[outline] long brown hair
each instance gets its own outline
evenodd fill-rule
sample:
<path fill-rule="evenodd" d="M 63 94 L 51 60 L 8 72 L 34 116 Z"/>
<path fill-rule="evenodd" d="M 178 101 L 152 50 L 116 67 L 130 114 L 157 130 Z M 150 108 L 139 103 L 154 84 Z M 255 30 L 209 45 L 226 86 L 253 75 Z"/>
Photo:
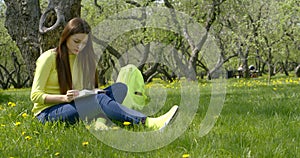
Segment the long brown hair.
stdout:
<path fill-rule="evenodd" d="M 94 81 L 89 83 L 95 83 L 94 87 L 96 86 L 97 88 L 97 81 L 94 77 L 96 69 L 96 65 L 95 62 L 90 62 L 97 59 L 93 49 L 91 38 L 91 29 L 88 23 L 84 20 L 80 18 L 73 18 L 68 22 L 63 31 L 60 38 L 58 46 L 56 49 L 57 54 L 56 59 L 56 67 L 58 75 L 58 80 L 60 88 L 60 93 L 62 94 L 66 94 L 67 90 L 69 90 L 73 88 L 72 77 L 69 60 L 69 55 L 67 45 L 67 39 L 71 36 L 75 34 L 82 33 L 88 34 L 88 40 L 86 45 L 82 51 L 78 54 L 79 63 L 82 68 L 83 72 L 83 76 L 87 76 L 89 80 L 93 80 Z"/>

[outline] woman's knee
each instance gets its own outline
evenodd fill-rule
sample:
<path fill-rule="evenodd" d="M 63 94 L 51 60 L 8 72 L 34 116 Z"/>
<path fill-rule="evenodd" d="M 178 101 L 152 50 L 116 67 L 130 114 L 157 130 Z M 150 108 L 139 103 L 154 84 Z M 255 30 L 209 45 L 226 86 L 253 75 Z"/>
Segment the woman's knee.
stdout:
<path fill-rule="evenodd" d="M 109 103 L 110 102 L 114 100 L 105 94 L 97 94 L 96 97 L 98 101 L 99 104 L 102 105 L 108 105 Z"/>

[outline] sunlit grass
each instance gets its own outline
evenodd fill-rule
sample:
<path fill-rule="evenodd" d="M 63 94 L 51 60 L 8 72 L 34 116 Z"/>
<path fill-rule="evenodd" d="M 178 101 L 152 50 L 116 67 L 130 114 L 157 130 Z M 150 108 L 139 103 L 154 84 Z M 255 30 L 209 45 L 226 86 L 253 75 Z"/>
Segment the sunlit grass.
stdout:
<path fill-rule="evenodd" d="M 201 89 L 200 104 L 196 116 L 186 132 L 169 145 L 160 149 L 148 152 L 136 153 L 121 151 L 106 145 L 97 139 L 86 129 L 84 124 L 80 123 L 73 126 L 69 126 L 63 123 L 51 123 L 44 125 L 40 124 L 31 112 L 32 104 L 29 99 L 30 89 L 13 89 L 0 91 L 0 129 L 1 133 L 0 138 L 0 157 L 131 157 L 147 157 L 151 158 L 166 157 L 174 158 L 187 157 L 275 157 L 299 157 L 300 153 L 299 141 L 300 123 L 300 110 L 299 106 L 300 98 L 299 87 L 300 79 L 293 77 L 277 77 L 268 82 L 266 78 L 244 79 L 233 79 L 227 80 L 227 90 L 225 103 L 221 114 L 216 124 L 210 133 L 201 138 L 199 135 L 199 126 L 204 116 L 210 101 L 211 82 L 207 81 L 200 81 L 197 86 Z M 164 88 L 173 90 L 168 93 L 167 104 L 171 105 L 175 102 L 179 102 L 180 96 L 178 89 L 180 89 L 180 81 L 169 83 L 161 82 Z M 154 85 L 149 84 L 146 88 L 150 88 Z"/>

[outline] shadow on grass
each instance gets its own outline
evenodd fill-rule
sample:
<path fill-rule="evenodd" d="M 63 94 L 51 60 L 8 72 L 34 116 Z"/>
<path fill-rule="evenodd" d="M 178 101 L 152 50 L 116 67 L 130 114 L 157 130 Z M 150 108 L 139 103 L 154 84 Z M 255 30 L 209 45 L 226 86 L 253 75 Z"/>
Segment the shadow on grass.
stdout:
<path fill-rule="evenodd" d="M 0 93 L 0 103 L 8 102 L 10 100 L 11 96 L 6 94 Z"/>

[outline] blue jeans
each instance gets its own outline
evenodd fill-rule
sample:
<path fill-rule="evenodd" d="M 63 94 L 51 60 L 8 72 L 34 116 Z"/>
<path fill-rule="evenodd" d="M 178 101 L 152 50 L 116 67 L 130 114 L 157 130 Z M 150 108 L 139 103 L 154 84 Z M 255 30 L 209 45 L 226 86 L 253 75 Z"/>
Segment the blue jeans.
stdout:
<path fill-rule="evenodd" d="M 94 103 L 92 108 L 100 109 L 108 118 L 114 120 L 122 122 L 126 122 L 124 121 L 135 123 L 133 124 L 145 123 L 146 117 L 145 115 L 137 111 L 128 108 L 115 101 L 114 97 L 111 94 L 108 88 L 108 93 L 104 94 L 105 93 L 99 94 L 98 94 L 93 97 L 87 98 L 91 101 L 90 102 Z M 63 103 L 55 105 L 44 110 L 39 114 L 38 113 L 37 118 L 43 123 L 44 123 L 48 121 L 52 122 L 55 121 L 61 121 L 66 122 L 70 124 L 74 124 L 78 121 L 80 117 L 76 105 L 75 106 L 76 99 L 75 102 L 73 101 L 69 103 Z"/>

